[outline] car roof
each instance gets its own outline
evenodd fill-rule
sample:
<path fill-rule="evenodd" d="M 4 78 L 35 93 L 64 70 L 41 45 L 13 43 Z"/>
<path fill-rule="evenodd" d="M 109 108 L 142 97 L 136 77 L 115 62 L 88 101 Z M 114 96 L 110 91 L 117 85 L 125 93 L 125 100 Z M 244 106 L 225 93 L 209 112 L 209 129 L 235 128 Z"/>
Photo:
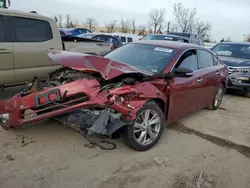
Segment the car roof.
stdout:
<path fill-rule="evenodd" d="M 149 35 L 160 36 L 173 37 L 177 38 L 186 39 L 188 40 L 190 38 L 183 36 L 171 34 L 147 34 Z"/>
<path fill-rule="evenodd" d="M 133 42 L 131 43 L 140 44 L 153 45 L 158 46 L 170 48 L 182 50 L 184 50 L 189 48 L 204 49 L 208 50 L 204 47 L 188 43 L 178 42 L 174 41 L 158 40 L 141 40 L 139 41 Z"/>
<path fill-rule="evenodd" d="M 34 18 L 47 20 L 51 20 L 50 21 L 54 19 L 52 18 L 41 15 L 37 13 L 26 12 L 10 9 L 6 9 L 0 8 L 0 13 L 4 13 L 8 15 L 8 14 L 11 15 L 23 17 Z"/>
<path fill-rule="evenodd" d="M 250 42 L 222 42 L 220 43 L 218 44 L 241 44 L 250 45 Z"/>
<path fill-rule="evenodd" d="M 60 30 L 65 31 L 71 31 L 77 29 L 87 29 L 85 28 L 60 28 Z"/>

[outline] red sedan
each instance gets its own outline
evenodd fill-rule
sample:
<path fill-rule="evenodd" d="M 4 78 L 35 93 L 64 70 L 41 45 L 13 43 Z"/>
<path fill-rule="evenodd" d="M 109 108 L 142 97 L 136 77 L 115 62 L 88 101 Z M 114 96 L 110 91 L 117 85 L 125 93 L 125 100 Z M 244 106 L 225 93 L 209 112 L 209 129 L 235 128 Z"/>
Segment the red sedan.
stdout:
<path fill-rule="evenodd" d="M 17 128 L 24 124 L 52 117 L 63 118 L 66 122 L 74 125 L 90 134 L 96 133 L 110 136 L 118 131 L 124 135 L 125 143 L 134 149 L 140 151 L 148 150 L 156 144 L 162 135 L 166 120 L 167 124 L 171 124 L 186 115 L 208 107 L 214 110 L 218 108 L 222 100 L 225 89 L 228 83 L 228 70 L 212 52 L 202 47 L 184 43 L 164 41 L 140 41 L 127 44 L 101 57 L 62 51 L 53 51 L 48 54 L 53 61 L 62 65 L 62 68 L 51 73 L 49 78 L 41 88 L 37 88 L 37 79 L 25 86 L 22 92 L 9 100 L 0 102 L 0 125 L 6 129 Z"/>

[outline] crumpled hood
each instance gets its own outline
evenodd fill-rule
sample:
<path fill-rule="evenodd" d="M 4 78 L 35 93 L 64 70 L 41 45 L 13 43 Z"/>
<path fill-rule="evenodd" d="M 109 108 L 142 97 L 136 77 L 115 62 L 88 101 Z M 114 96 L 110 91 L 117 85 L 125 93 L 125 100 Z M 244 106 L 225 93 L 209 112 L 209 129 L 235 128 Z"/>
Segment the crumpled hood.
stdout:
<path fill-rule="evenodd" d="M 48 53 L 48 55 L 53 61 L 66 67 L 80 71 L 89 72 L 99 72 L 105 80 L 109 80 L 123 74 L 134 73 L 140 73 L 148 76 L 152 76 L 154 74 L 146 71 L 140 70 L 132 66 L 128 65 L 124 63 L 113 61 L 109 59 L 97 56 L 93 56 L 91 55 L 72 52 L 62 51 L 52 51 Z"/>
<path fill-rule="evenodd" d="M 218 56 L 221 61 L 228 66 L 235 67 L 250 67 L 250 59 L 233 58 L 230 57 Z"/>

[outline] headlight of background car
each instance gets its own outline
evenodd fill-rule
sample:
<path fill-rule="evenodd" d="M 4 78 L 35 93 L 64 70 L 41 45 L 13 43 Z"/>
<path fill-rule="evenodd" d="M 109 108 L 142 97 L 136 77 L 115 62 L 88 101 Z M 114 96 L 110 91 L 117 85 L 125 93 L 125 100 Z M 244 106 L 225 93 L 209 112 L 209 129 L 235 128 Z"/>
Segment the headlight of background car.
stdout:
<path fill-rule="evenodd" d="M 242 81 L 246 81 L 250 80 L 250 78 L 248 77 L 235 77 L 237 78 L 232 78 L 232 80 L 233 82 L 242 83 Z"/>
<path fill-rule="evenodd" d="M 246 72 L 244 73 L 249 72 L 250 72 L 250 68 L 246 68 L 238 67 L 240 68 L 230 67 L 231 66 L 227 67 L 227 68 L 229 72 L 229 74 L 237 72 Z"/>
<path fill-rule="evenodd" d="M 0 114 L 0 119 L 10 120 L 9 119 L 9 113 L 3 113 L 5 114 Z"/>

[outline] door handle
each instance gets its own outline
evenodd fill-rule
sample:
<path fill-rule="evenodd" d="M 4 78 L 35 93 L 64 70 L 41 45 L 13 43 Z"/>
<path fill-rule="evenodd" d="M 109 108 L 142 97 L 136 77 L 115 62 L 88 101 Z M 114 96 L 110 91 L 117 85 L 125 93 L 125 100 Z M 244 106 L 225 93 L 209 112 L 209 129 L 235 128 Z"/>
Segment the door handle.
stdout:
<path fill-rule="evenodd" d="M 216 71 L 216 75 L 219 75 L 220 73 L 220 71 Z"/>
<path fill-rule="evenodd" d="M 203 81 L 202 80 L 204 79 L 201 78 L 197 79 L 198 84 L 199 83 Z"/>
<path fill-rule="evenodd" d="M 9 53 L 13 52 L 7 49 L 1 48 L 0 49 L 0 53 L 3 53 L 1 54 L 5 53 Z"/>

